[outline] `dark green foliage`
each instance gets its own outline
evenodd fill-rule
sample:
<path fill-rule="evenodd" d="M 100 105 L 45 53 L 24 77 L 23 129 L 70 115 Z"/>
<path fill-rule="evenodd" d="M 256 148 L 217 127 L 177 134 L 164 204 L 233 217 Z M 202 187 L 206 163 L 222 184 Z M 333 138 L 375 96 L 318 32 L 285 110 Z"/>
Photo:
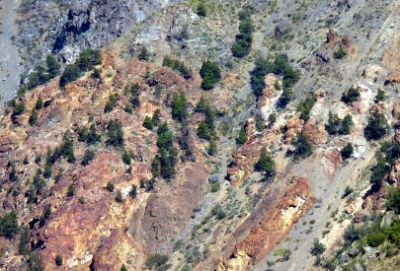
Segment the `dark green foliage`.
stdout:
<path fill-rule="evenodd" d="M 118 203 L 122 203 L 123 201 L 123 199 L 122 194 L 120 190 L 118 190 L 115 197 L 115 201 Z"/>
<path fill-rule="evenodd" d="M 51 177 L 52 173 L 52 169 L 51 164 L 48 164 L 48 162 L 45 166 L 43 173 L 43 177 L 47 179 L 49 179 Z"/>
<path fill-rule="evenodd" d="M 236 40 L 233 46 L 232 47 L 232 52 L 233 56 L 240 58 L 246 56 L 250 53 L 252 42 L 252 34 L 254 30 L 253 24 L 251 18 L 251 13 L 250 8 L 247 7 L 242 10 L 239 15 L 240 23 L 239 27 L 239 31 L 240 33 L 236 35 Z"/>
<path fill-rule="evenodd" d="M 239 132 L 239 134 L 236 140 L 236 143 L 240 145 L 242 145 L 246 143 L 248 139 L 247 134 L 244 128 L 245 127 L 242 127 Z"/>
<path fill-rule="evenodd" d="M 351 128 L 352 127 L 354 123 L 353 123 L 351 115 L 347 114 L 343 119 L 343 120 L 340 119 L 337 114 L 332 114 L 334 113 L 329 112 L 328 124 L 325 127 L 327 131 L 330 135 L 345 135 L 350 134 Z"/>
<path fill-rule="evenodd" d="M 217 146 L 215 141 L 213 140 L 211 141 L 210 141 L 208 149 L 208 154 L 210 155 L 214 155 L 217 151 Z"/>
<path fill-rule="evenodd" d="M 354 150 L 352 144 L 350 143 L 348 143 L 345 147 L 344 146 L 340 152 L 343 160 L 345 160 L 351 157 L 353 153 Z"/>
<path fill-rule="evenodd" d="M 60 78 L 60 85 L 62 88 L 66 86 L 69 82 L 75 81 L 77 79 L 81 76 L 81 71 L 78 65 L 74 64 L 70 64 L 66 66 L 65 69 Z"/>
<path fill-rule="evenodd" d="M 110 94 L 109 99 L 105 106 L 104 111 L 104 113 L 107 113 L 112 111 L 116 104 L 117 100 L 117 95 L 115 94 Z"/>
<path fill-rule="evenodd" d="M 347 56 L 347 51 L 343 45 L 340 45 L 340 46 L 336 52 L 334 52 L 334 58 L 337 59 L 341 59 Z"/>
<path fill-rule="evenodd" d="M 18 175 L 16 171 L 15 165 L 12 162 L 11 167 L 11 172 L 9 174 L 9 178 L 8 178 L 11 182 L 15 182 L 19 181 L 19 179 Z"/>
<path fill-rule="evenodd" d="M 41 97 L 39 97 L 36 102 L 35 107 L 36 110 L 38 110 L 42 109 L 43 105 L 43 101 Z"/>
<path fill-rule="evenodd" d="M 48 55 L 46 59 L 46 60 L 48 75 L 50 79 L 55 77 L 59 75 L 60 73 L 60 67 L 61 67 L 59 63 L 53 55 Z"/>
<path fill-rule="evenodd" d="M 99 50 L 87 49 L 80 53 L 79 57 L 76 63 L 80 68 L 81 71 L 85 72 L 91 70 L 96 66 L 101 64 L 102 60 L 101 61 L 101 56 Z"/>
<path fill-rule="evenodd" d="M 146 116 L 144 120 L 142 125 L 144 126 L 142 127 L 148 128 L 146 129 L 152 130 L 154 125 L 152 120 L 153 119 L 148 116 Z"/>
<path fill-rule="evenodd" d="M 138 59 L 144 61 L 148 61 L 150 58 L 150 54 L 146 47 L 142 46 L 140 49 L 138 56 Z"/>
<path fill-rule="evenodd" d="M 125 93 L 127 94 L 131 104 L 133 108 L 137 108 L 140 107 L 140 86 L 137 84 L 132 84 L 131 86 L 127 86 L 125 89 Z"/>
<path fill-rule="evenodd" d="M 101 136 L 97 133 L 96 129 L 95 124 L 91 124 L 89 130 L 85 127 L 79 127 L 77 130 L 78 136 L 78 140 L 82 142 L 85 142 L 90 145 L 94 144 L 99 141 Z"/>
<path fill-rule="evenodd" d="M 379 89 L 377 94 L 375 98 L 375 103 L 383 102 L 386 98 L 385 92 L 383 90 Z"/>
<path fill-rule="evenodd" d="M 42 220 L 45 221 L 50 218 L 50 217 L 52 213 L 51 207 L 50 205 L 46 205 L 43 209 Z"/>
<path fill-rule="evenodd" d="M 17 214 L 14 210 L 10 212 L 3 215 L 4 216 L 0 218 L 0 236 L 4 237 L 8 239 L 12 239 L 18 232 L 18 228 L 19 228 L 17 220 Z"/>
<path fill-rule="evenodd" d="M 137 187 L 136 185 L 132 185 L 131 190 L 129 192 L 129 196 L 132 198 L 136 198 L 137 194 Z"/>
<path fill-rule="evenodd" d="M 214 216 L 219 220 L 221 220 L 225 218 L 226 217 L 226 213 L 221 205 L 217 205 L 213 207 L 211 212 L 213 216 Z"/>
<path fill-rule="evenodd" d="M 317 240 L 319 239 L 315 239 L 313 244 L 313 248 L 312 246 L 310 253 L 315 256 L 319 256 L 324 253 L 325 249 L 326 249 L 324 245 Z"/>
<path fill-rule="evenodd" d="M 68 162 L 73 163 L 75 160 L 74 150 L 73 143 L 71 136 L 69 133 L 64 134 L 63 143 L 60 150 L 62 156 L 64 156 L 67 160 Z"/>
<path fill-rule="evenodd" d="M 125 164 L 130 165 L 131 163 L 132 158 L 130 153 L 127 151 L 125 149 L 122 155 L 122 159 Z"/>
<path fill-rule="evenodd" d="M 385 240 L 386 239 L 386 235 L 384 233 L 380 232 L 376 232 L 369 234 L 367 237 L 367 244 L 372 247 L 377 247 L 382 244 Z"/>
<path fill-rule="evenodd" d="M 398 188 L 393 188 L 391 189 L 390 189 L 388 194 L 387 196 L 386 209 L 388 210 L 393 211 L 397 214 L 400 214 L 400 189 Z"/>
<path fill-rule="evenodd" d="M 254 94 L 257 98 L 262 96 L 265 85 L 264 79 L 267 74 L 272 73 L 283 77 L 283 92 L 278 102 L 278 107 L 284 108 L 289 102 L 291 98 L 292 93 L 291 89 L 295 83 L 299 80 L 299 73 L 291 67 L 288 58 L 286 54 L 280 54 L 276 56 L 274 61 L 268 60 L 264 58 L 260 57 L 256 59 L 255 64 L 255 68 L 250 72 L 251 78 L 251 84 Z"/>
<path fill-rule="evenodd" d="M 192 73 L 191 69 L 187 67 L 184 63 L 178 60 L 174 59 L 173 60 L 170 56 L 166 55 L 163 60 L 163 66 L 165 66 L 169 67 L 174 70 L 178 72 L 182 77 L 186 79 L 190 79 L 192 77 Z"/>
<path fill-rule="evenodd" d="M 198 127 L 197 134 L 200 138 L 208 140 L 212 140 L 216 137 L 215 132 L 215 126 L 214 122 L 215 118 L 215 113 L 211 106 L 205 98 L 201 98 L 195 109 L 196 112 L 201 112 L 205 114 L 205 120 L 200 123 Z"/>
<path fill-rule="evenodd" d="M 206 60 L 208 61 L 204 61 L 200 70 L 200 74 L 203 80 L 201 84 L 201 87 L 205 90 L 209 90 L 213 88 L 215 84 L 219 82 L 221 78 L 221 71 L 219 67 L 216 63 Z"/>
<path fill-rule="evenodd" d="M 275 173 L 275 163 L 271 156 L 265 147 L 263 147 L 261 151 L 259 160 L 258 161 L 255 165 L 255 169 L 258 171 L 265 173 L 265 175 L 267 178 L 273 176 Z"/>
<path fill-rule="evenodd" d="M 107 144 L 110 145 L 117 147 L 122 147 L 124 144 L 124 134 L 122 128 L 122 126 L 120 122 L 115 120 L 111 120 L 108 125 L 107 127 L 108 131 L 108 137 Z"/>
<path fill-rule="evenodd" d="M 101 65 L 101 58 L 99 50 L 85 49 L 80 55 L 76 62 L 72 64 L 67 65 L 63 73 L 60 78 L 60 86 L 63 88 L 70 82 L 74 81 L 84 74 L 83 73 L 93 69 L 97 65 Z"/>
<path fill-rule="evenodd" d="M 376 140 L 380 139 L 386 135 L 388 131 L 389 127 L 386 119 L 383 113 L 378 112 L 377 110 L 372 113 L 368 120 L 368 125 L 365 127 L 364 132 L 364 136 L 369 140 Z"/>
<path fill-rule="evenodd" d="M 157 132 L 158 136 L 157 144 L 158 148 L 158 152 L 152 163 L 152 169 L 153 177 L 161 176 L 165 179 L 170 179 L 174 176 L 175 172 L 175 168 L 174 167 L 176 163 L 177 154 L 178 154 L 176 149 L 173 144 L 174 137 L 168 126 L 166 122 L 160 125 Z"/>
<path fill-rule="evenodd" d="M 168 261 L 168 256 L 159 254 L 156 253 L 148 258 L 145 263 L 146 267 L 151 270 L 162 270 L 161 267 L 165 266 Z"/>
<path fill-rule="evenodd" d="M 308 120 L 310 117 L 310 113 L 316 101 L 316 98 L 314 94 L 310 95 L 312 96 L 307 97 L 304 101 L 300 102 L 298 106 L 297 107 L 297 111 L 300 112 L 300 119 L 305 120 L 303 121 L 308 121 Z"/>
<path fill-rule="evenodd" d="M 21 229 L 20 234 L 20 238 L 18 246 L 18 251 L 19 255 L 24 255 L 28 254 L 29 250 L 30 236 L 29 227 L 27 226 L 23 226 Z"/>
<path fill-rule="evenodd" d="M 18 116 L 24 113 L 25 109 L 25 105 L 24 101 L 22 101 L 18 103 L 16 102 L 15 102 L 13 111 L 11 115 L 12 120 L 13 119 Z"/>
<path fill-rule="evenodd" d="M 189 129 L 187 121 L 186 120 L 182 122 L 181 135 L 178 140 L 178 142 L 184 152 L 184 155 L 181 157 L 182 161 L 186 161 L 187 159 L 193 161 L 194 161 L 195 158 L 193 154 L 192 148 L 190 142 L 190 129 Z"/>
<path fill-rule="evenodd" d="M 99 68 L 94 68 L 93 73 L 92 71 L 91 77 L 94 79 L 101 79 L 101 69 Z"/>
<path fill-rule="evenodd" d="M 293 152 L 294 159 L 296 160 L 300 158 L 304 158 L 308 157 L 312 154 L 313 150 L 313 148 L 312 144 L 308 138 L 308 137 L 303 134 L 300 134 L 293 142 L 292 144 L 295 149 Z"/>
<path fill-rule="evenodd" d="M 63 260 L 61 256 L 59 255 L 58 254 L 55 258 L 55 263 L 57 266 L 61 266 L 63 264 Z"/>
<path fill-rule="evenodd" d="M 106 190 L 110 192 L 113 192 L 114 190 L 114 184 L 110 182 L 108 182 L 106 186 Z"/>
<path fill-rule="evenodd" d="M 34 252 L 33 252 L 31 253 L 30 254 L 27 262 L 28 264 L 27 271 L 43 271 L 45 270 L 42 264 L 42 262 L 39 256 Z"/>
<path fill-rule="evenodd" d="M 74 187 L 72 183 L 68 188 L 67 191 L 67 196 L 69 197 L 73 197 L 75 194 Z"/>
<path fill-rule="evenodd" d="M 204 3 L 202 2 L 200 2 L 197 7 L 196 13 L 200 16 L 205 17 L 207 16 L 207 9 Z"/>
<path fill-rule="evenodd" d="M 38 114 L 36 110 L 32 110 L 31 116 L 30 116 L 28 121 L 31 126 L 35 125 L 37 121 L 38 118 Z"/>
<path fill-rule="evenodd" d="M 177 120 L 183 122 L 181 121 L 185 120 L 188 114 L 187 112 L 186 105 L 187 102 L 185 94 L 182 91 L 180 94 L 176 93 L 174 93 L 172 102 L 171 106 L 172 112 L 172 117 Z"/>
<path fill-rule="evenodd" d="M 351 115 L 347 114 L 343 119 L 341 124 L 341 128 L 339 132 L 339 134 L 343 135 L 347 135 L 350 134 L 351 128 L 354 124 Z"/>
<path fill-rule="evenodd" d="M 159 109 L 158 109 L 156 110 L 155 110 L 152 117 L 152 121 L 154 126 L 158 127 L 161 122 L 161 113 Z"/>
<path fill-rule="evenodd" d="M 86 149 L 83 156 L 81 164 L 84 166 L 85 166 L 89 165 L 90 161 L 95 157 L 95 152 L 93 150 L 87 149 Z"/>
<path fill-rule="evenodd" d="M 351 87 L 347 92 L 343 93 L 341 100 L 345 103 L 349 105 L 356 101 L 358 101 L 360 97 L 360 93 L 358 88 L 355 88 Z"/>
<path fill-rule="evenodd" d="M 128 271 L 127 266 L 126 268 L 125 264 L 123 264 L 120 269 L 120 271 Z"/>
<path fill-rule="evenodd" d="M 370 181 L 373 185 L 376 190 L 379 189 L 384 179 L 386 174 L 390 168 L 385 158 L 382 154 L 378 152 L 376 155 L 376 159 L 377 161 L 376 165 L 372 167 Z"/>

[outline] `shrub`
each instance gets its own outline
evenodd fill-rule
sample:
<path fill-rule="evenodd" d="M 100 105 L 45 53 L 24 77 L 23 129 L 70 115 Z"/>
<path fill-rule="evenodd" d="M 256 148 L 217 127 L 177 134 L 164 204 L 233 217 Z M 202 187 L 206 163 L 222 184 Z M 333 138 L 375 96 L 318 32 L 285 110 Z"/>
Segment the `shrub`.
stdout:
<path fill-rule="evenodd" d="M 110 182 L 108 182 L 106 186 L 106 190 L 110 192 L 113 192 L 114 190 L 114 184 Z"/>
<path fill-rule="evenodd" d="M 52 173 L 52 169 L 51 164 L 47 163 L 45 166 L 43 173 L 43 177 L 47 179 L 51 177 Z"/>
<path fill-rule="evenodd" d="M 377 153 L 376 157 L 377 161 L 376 165 L 372 167 L 372 171 L 370 179 L 370 181 L 373 185 L 373 187 L 377 190 L 380 188 L 385 176 L 389 169 L 389 166 L 385 158 L 381 153 Z"/>
<path fill-rule="evenodd" d="M 339 131 L 339 134 L 343 135 L 347 135 L 350 134 L 351 128 L 354 124 L 351 115 L 347 114 L 343 119 L 341 123 L 341 127 Z"/>
<path fill-rule="evenodd" d="M 151 270 L 158 270 L 158 269 L 166 264 L 168 260 L 168 256 L 159 254 L 156 253 L 148 258 L 145 263 L 146 267 Z"/>
<path fill-rule="evenodd" d="M 172 110 L 172 117 L 177 120 L 179 121 L 183 121 L 187 117 L 187 113 L 186 104 L 187 102 L 185 94 L 183 92 L 179 94 L 175 93 L 174 93 L 172 102 L 171 106 Z"/>
<path fill-rule="evenodd" d="M 310 117 L 310 113 L 316 101 L 316 98 L 314 94 L 310 95 L 312 96 L 307 97 L 304 101 L 300 102 L 298 106 L 297 107 L 297 111 L 300 112 L 300 119 L 305 120 L 303 121 L 308 121 L 308 120 Z"/>
<path fill-rule="evenodd" d="M 18 103 L 15 103 L 13 112 L 12 113 L 11 118 L 14 119 L 15 117 L 20 115 L 24 113 L 25 109 L 25 103 L 22 101 Z"/>
<path fill-rule="evenodd" d="M 163 66 L 167 66 L 176 71 L 185 79 L 189 79 L 192 77 L 192 73 L 191 69 L 187 67 L 184 63 L 178 60 L 174 59 L 173 59 L 168 55 L 164 57 L 163 62 Z"/>
<path fill-rule="evenodd" d="M 53 55 L 48 55 L 46 59 L 47 69 L 49 76 L 50 79 L 55 77 L 59 75 L 60 73 L 60 67 L 61 67 L 59 63 Z"/>
<path fill-rule="evenodd" d="M 75 81 L 77 79 L 81 76 L 81 72 L 79 66 L 75 64 L 70 64 L 66 66 L 64 71 L 60 78 L 60 85 L 62 88 L 66 86 L 69 82 Z"/>
<path fill-rule="evenodd" d="M 212 211 L 212 215 L 216 217 L 219 220 L 221 220 L 225 218 L 226 217 L 226 213 L 221 205 L 217 205 L 213 207 L 211 213 Z"/>
<path fill-rule="evenodd" d="M 122 194 L 120 190 L 118 190 L 115 197 L 115 201 L 118 203 L 122 203 L 123 201 L 123 199 Z"/>
<path fill-rule="evenodd" d="M 115 94 L 110 94 L 109 99 L 105 106 L 104 111 L 104 113 L 107 113 L 112 111 L 116 104 L 117 100 L 117 95 Z"/>
<path fill-rule="evenodd" d="M 295 161 L 296 160 L 300 158 L 304 158 L 308 157 L 312 154 L 313 150 L 313 148 L 312 144 L 308 138 L 308 137 L 302 134 L 301 134 L 293 141 L 292 145 L 293 145 L 295 149 L 293 152 Z"/>
<path fill-rule="evenodd" d="M 209 155 L 214 155 L 217 151 L 217 146 L 215 141 L 213 139 L 209 144 L 208 151 L 207 151 Z"/>
<path fill-rule="evenodd" d="M 200 2 L 197 7 L 196 13 L 200 16 L 202 17 L 206 17 L 207 15 L 207 9 L 204 3 L 202 2 Z"/>
<path fill-rule="evenodd" d="M 36 110 L 38 110 L 42 109 L 43 105 L 43 101 L 41 97 L 39 97 L 36 102 L 35 107 Z"/>
<path fill-rule="evenodd" d="M 372 247 L 377 247 L 382 244 L 386 239 L 386 235 L 384 233 L 380 232 L 376 232 L 369 234 L 367 237 L 367 244 Z"/>
<path fill-rule="evenodd" d="M 394 189 L 390 189 L 388 194 L 387 196 L 386 209 L 392 211 L 393 211 L 397 214 L 400 214 L 400 189 L 398 188 L 392 188 Z"/>
<path fill-rule="evenodd" d="M 55 259 L 55 263 L 57 266 L 61 266 L 63 264 L 63 260 L 61 256 L 59 255 L 57 255 Z"/>
<path fill-rule="evenodd" d="M 132 158 L 130 153 L 125 150 L 122 155 L 122 159 L 125 164 L 129 165 L 131 164 L 131 160 Z"/>
<path fill-rule="evenodd" d="M 21 230 L 20 238 L 18 246 L 18 251 L 19 255 L 24 255 L 28 254 L 29 250 L 30 235 L 29 228 L 28 226 L 23 226 Z"/>
<path fill-rule="evenodd" d="M 270 177 L 274 175 L 275 173 L 275 163 L 274 161 L 264 146 L 261 151 L 259 160 L 258 161 L 255 165 L 255 169 L 264 173 L 266 177 Z"/>
<path fill-rule="evenodd" d="M 124 134 L 122 128 L 122 126 L 120 122 L 115 120 L 111 120 L 108 125 L 107 127 L 108 131 L 108 139 L 106 143 L 109 145 L 111 145 L 117 147 L 122 147 L 124 144 Z"/>
<path fill-rule="evenodd" d="M 148 61 L 150 58 L 150 54 L 146 47 L 142 46 L 140 49 L 138 56 L 138 59 L 144 61 Z"/>
<path fill-rule="evenodd" d="M 38 119 L 38 115 L 37 111 L 33 109 L 28 121 L 31 126 L 35 125 Z"/>
<path fill-rule="evenodd" d="M 134 108 L 138 108 L 140 105 L 140 87 L 138 84 L 134 84 L 129 87 L 128 85 L 125 90 L 125 91 L 129 98 L 131 104 Z"/>
<path fill-rule="evenodd" d="M 67 192 L 67 196 L 69 197 L 73 197 L 75 195 L 74 188 L 73 184 L 72 184 L 68 187 Z"/>
<path fill-rule="evenodd" d="M 385 92 L 383 90 L 379 89 L 374 101 L 375 101 L 375 103 L 383 102 L 386 98 Z"/>
<path fill-rule="evenodd" d="M 177 154 L 178 154 L 176 149 L 173 144 L 174 137 L 168 126 L 166 122 L 160 125 L 157 132 L 158 134 L 157 147 L 158 145 L 158 152 L 152 163 L 152 169 L 153 177 L 161 176 L 166 179 L 169 179 L 173 177 L 175 173 L 175 168 L 174 168 L 176 161 Z"/>
<path fill-rule="evenodd" d="M 148 116 L 146 116 L 144 120 L 142 125 L 144 125 L 142 126 L 148 129 L 151 130 L 153 129 L 153 123 L 152 118 L 151 118 Z"/>
<path fill-rule="evenodd" d="M 236 140 L 237 144 L 242 145 L 246 143 L 248 139 L 246 131 L 245 131 L 244 127 L 242 127 L 239 132 L 238 138 Z"/>
<path fill-rule="evenodd" d="M 387 133 L 389 127 L 386 119 L 383 113 L 377 112 L 379 111 L 374 111 L 368 120 L 368 125 L 365 127 L 364 132 L 365 137 L 369 140 L 377 140 L 385 136 Z"/>
<path fill-rule="evenodd" d="M 262 57 L 258 57 L 255 62 L 255 68 L 250 73 L 251 81 L 251 85 L 254 95 L 258 98 L 263 95 L 263 89 L 265 88 L 265 84 L 264 79 L 267 74 L 272 73 L 284 77 L 282 78 L 283 84 L 283 92 L 278 101 L 278 107 L 284 108 L 289 102 L 291 98 L 292 93 L 291 89 L 294 85 L 299 79 L 299 73 L 294 69 L 290 65 L 287 55 L 283 54 L 278 54 L 273 61 L 267 59 Z"/>
<path fill-rule="evenodd" d="M 219 191 L 220 189 L 220 183 L 218 182 L 213 182 L 215 183 L 211 183 L 211 192 L 212 192 L 214 193 Z"/>
<path fill-rule="evenodd" d="M 159 109 L 158 109 L 154 111 L 153 115 L 151 120 L 152 120 L 153 125 L 157 127 L 161 122 L 161 113 Z"/>
<path fill-rule="evenodd" d="M 349 105 L 358 100 L 359 100 L 360 96 L 360 93 L 358 88 L 355 88 L 351 87 L 347 92 L 343 93 L 341 100 L 345 103 Z"/>
<path fill-rule="evenodd" d="M 240 58 L 246 56 L 250 53 L 252 42 L 252 34 L 254 29 L 251 18 L 251 13 L 249 8 L 245 8 L 240 12 L 239 17 L 240 21 L 239 30 L 240 34 L 236 35 L 236 40 L 233 46 L 232 45 L 232 50 L 233 56 Z"/>
<path fill-rule="evenodd" d="M 41 259 L 35 252 L 31 252 L 33 253 L 30 253 L 27 263 L 28 264 L 27 269 L 27 271 L 43 271 L 45 270 L 42 263 Z"/>
<path fill-rule="evenodd" d="M 132 185 L 131 189 L 129 193 L 129 196 L 132 198 L 136 198 L 137 194 L 137 187 L 136 185 Z"/>
<path fill-rule="evenodd" d="M 204 61 L 200 70 L 200 74 L 203 80 L 201 84 L 201 87 L 205 90 L 209 90 L 213 88 L 215 84 L 219 82 L 221 78 L 221 71 L 219 67 L 216 63 L 206 60 L 208 61 Z"/>
<path fill-rule="evenodd" d="M 345 57 L 346 55 L 347 57 L 347 51 L 343 45 L 340 45 L 340 46 L 336 52 L 334 52 L 334 58 L 337 59 L 341 59 Z"/>
<path fill-rule="evenodd" d="M 75 63 L 67 65 L 63 73 L 60 78 L 60 86 L 63 88 L 70 82 L 74 81 L 80 77 L 83 73 L 93 69 L 97 65 L 101 64 L 101 58 L 99 50 L 86 49 L 80 53 L 79 57 Z"/>
<path fill-rule="evenodd" d="M 95 157 L 95 152 L 91 150 L 87 149 L 86 151 L 85 149 L 84 155 L 82 159 L 81 165 L 85 166 L 89 165 L 90 161 Z"/>
<path fill-rule="evenodd" d="M 312 246 L 310 253 L 311 251 L 311 254 L 315 256 L 319 256 L 324 253 L 325 249 L 326 249 L 324 245 L 317 240 L 319 239 L 315 239 L 313 244 L 313 248 Z"/>
<path fill-rule="evenodd" d="M 4 214 L 0 219 L 0 236 L 2 236 L 8 239 L 12 239 L 18 232 L 18 228 L 17 215 L 16 211 L 13 210 L 8 213 Z"/>
<path fill-rule="evenodd" d="M 345 160 L 351 157 L 353 153 L 354 150 L 352 145 L 353 144 L 349 143 L 344 147 L 343 147 L 341 151 L 340 151 L 342 158 L 343 159 Z"/>

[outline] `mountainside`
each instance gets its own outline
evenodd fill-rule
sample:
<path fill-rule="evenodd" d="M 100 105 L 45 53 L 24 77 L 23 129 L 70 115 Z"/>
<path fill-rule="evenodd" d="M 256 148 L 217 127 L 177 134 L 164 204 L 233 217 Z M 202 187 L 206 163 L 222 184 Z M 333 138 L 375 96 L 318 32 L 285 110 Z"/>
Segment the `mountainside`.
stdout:
<path fill-rule="evenodd" d="M 230 0 L 198 1 L 28 1 L 12 2 L 1 1 L 3 30 L 0 47 L 5 54 L 8 49 L 16 57 L 2 59 L 4 113 L 0 117 L 0 235 L 0 270 L 216 270 L 220 271 L 275 270 L 400 270 L 400 169 L 400 104 L 398 98 L 398 83 L 400 79 L 400 5 L 397 1 L 337 0 L 333 1 L 295 0 L 242 1 Z M 6 19 L 4 10 L 13 11 Z"/>

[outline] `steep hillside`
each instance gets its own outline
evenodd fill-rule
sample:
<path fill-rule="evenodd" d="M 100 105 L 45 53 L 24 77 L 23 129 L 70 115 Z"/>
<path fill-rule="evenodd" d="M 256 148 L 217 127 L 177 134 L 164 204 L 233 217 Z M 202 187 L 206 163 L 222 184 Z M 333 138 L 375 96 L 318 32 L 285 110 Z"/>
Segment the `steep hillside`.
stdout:
<path fill-rule="evenodd" d="M 398 269 L 400 196 L 399 183 L 399 129 L 400 105 L 398 99 L 400 32 L 399 5 L 398 1 L 295 1 L 196 1 L 20 1 L 18 49 L 27 75 L 16 98 L 8 104 L 0 120 L 0 241 L 0 270 L 232 270 L 394 270 Z"/>

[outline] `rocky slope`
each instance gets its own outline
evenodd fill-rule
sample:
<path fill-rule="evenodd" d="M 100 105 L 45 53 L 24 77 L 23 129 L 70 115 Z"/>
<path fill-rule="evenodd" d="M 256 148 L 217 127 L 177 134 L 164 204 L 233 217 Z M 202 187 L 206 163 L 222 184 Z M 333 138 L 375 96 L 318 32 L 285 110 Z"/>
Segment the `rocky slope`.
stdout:
<path fill-rule="evenodd" d="M 0 119 L 1 202 L 0 219 L 16 210 L 16 224 L 9 237 L 0 226 L 0 270 L 121 270 L 185 270 L 395 270 L 399 253 L 388 232 L 384 243 L 372 247 L 368 234 L 362 233 L 349 244 L 349 225 L 361 228 L 383 222 L 382 231 L 396 223 L 393 212 L 385 207 L 390 189 L 399 183 L 399 157 L 395 155 L 395 147 L 380 148 L 384 140 L 397 147 L 400 110 L 398 99 L 400 33 L 399 8 L 397 1 L 292 1 L 221 1 L 205 1 L 206 16 L 199 15 L 199 1 L 39 1 L 22 1 L 19 10 L 20 35 L 18 41 L 27 70 L 38 62 L 37 56 L 52 52 L 65 63 L 73 62 L 85 47 L 101 47 L 101 64 L 62 88 L 57 77 L 17 97 Z M 254 26 L 250 55 L 240 59 L 232 56 L 231 48 L 239 31 L 239 13 L 246 4 L 252 5 L 251 19 Z M 221 81 L 208 91 L 203 90 L 200 68 L 207 58 L 222 68 Z M 158 109 L 173 135 L 172 143 L 164 150 L 168 138 L 160 129 L 143 127 Z M 153 161 L 172 153 L 174 172 L 172 179 L 160 176 Z M 185 78 L 181 68 L 163 66 L 163 59 L 168 54 L 193 72 Z M 262 152 L 267 152 L 274 165 L 270 174 L 258 171 Z M 198 131 L 211 117 L 216 136 L 210 140 L 204 139 Z M 384 149 L 385 171 L 378 176 L 379 188 L 372 180 Z M 257 95 L 253 71 L 266 69 L 261 74 L 262 87 Z M 289 89 L 292 93 L 288 105 L 279 106 Z M 183 108 L 178 106 L 180 92 L 185 94 Z M 353 150 L 347 157 L 343 149 L 350 144 Z M 139 54 L 143 46 L 149 51 L 145 58 Z M 346 128 L 343 120 L 347 116 L 353 120 Z M 209 106 L 197 106 L 205 98 Z M 298 75 L 293 85 L 287 80 Z M 369 129 L 374 115 L 379 117 Z M 262 63 L 260 55 L 271 60 Z"/>

